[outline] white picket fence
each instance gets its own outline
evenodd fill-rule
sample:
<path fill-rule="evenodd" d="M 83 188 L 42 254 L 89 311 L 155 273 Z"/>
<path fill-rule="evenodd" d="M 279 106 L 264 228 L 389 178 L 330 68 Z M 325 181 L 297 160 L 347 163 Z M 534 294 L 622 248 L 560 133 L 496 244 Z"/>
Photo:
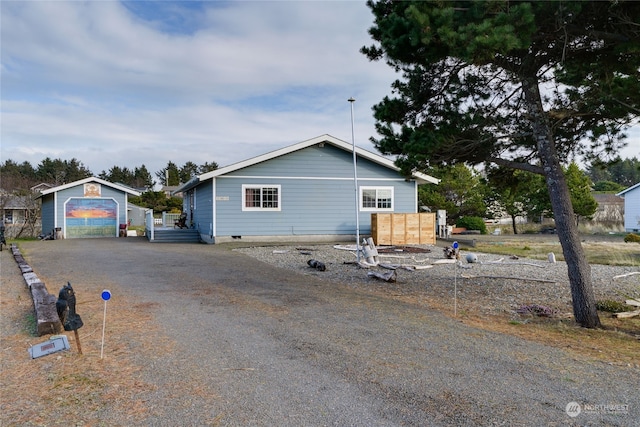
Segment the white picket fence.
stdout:
<path fill-rule="evenodd" d="M 161 218 L 153 218 L 154 227 L 155 226 L 171 227 L 173 226 L 175 221 L 179 219 L 180 215 L 181 214 L 163 212 Z"/>

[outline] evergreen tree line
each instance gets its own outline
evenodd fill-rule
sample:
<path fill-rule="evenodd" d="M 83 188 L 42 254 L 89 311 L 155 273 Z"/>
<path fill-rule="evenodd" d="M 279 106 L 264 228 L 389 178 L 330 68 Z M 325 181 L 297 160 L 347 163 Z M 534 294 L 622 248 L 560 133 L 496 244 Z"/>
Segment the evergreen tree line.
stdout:
<path fill-rule="evenodd" d="M 111 182 L 125 185 L 143 191 L 151 191 L 156 184 L 167 186 L 176 186 L 186 182 L 198 175 L 217 169 L 218 165 L 214 162 L 207 162 L 201 165 L 188 161 L 181 168 L 170 160 L 165 167 L 155 173 L 156 182 L 144 164 L 138 167 L 131 169 L 127 167 L 115 166 L 96 175 L 81 162 L 75 158 L 70 160 L 54 159 L 47 157 L 35 167 L 26 161 L 19 163 L 9 159 L 0 165 L 0 174 L 2 178 L 2 188 L 8 193 L 23 192 L 40 183 L 45 183 L 57 186 L 94 176 Z"/>
<path fill-rule="evenodd" d="M 177 186 L 188 181 L 198 175 L 217 169 L 218 165 L 214 162 L 199 165 L 189 161 L 179 168 L 174 162 L 169 161 L 165 167 L 155 173 L 156 181 L 144 164 L 133 168 L 114 166 L 107 171 L 102 171 L 97 177 L 113 183 L 122 184 L 141 191 L 141 197 L 130 197 L 129 201 L 137 205 L 152 209 L 157 212 L 168 211 L 180 211 L 182 207 L 182 199 L 175 197 L 168 197 L 164 191 L 153 191 L 156 183 L 163 186 Z M 45 183 L 57 186 L 95 176 L 82 162 L 74 158 L 70 160 L 52 159 L 47 157 L 35 167 L 28 162 L 18 163 L 9 159 L 0 165 L 0 172 L 2 192 L 0 196 L 0 205 L 4 206 L 10 197 L 26 197 L 31 199 L 31 188 L 40 183 Z M 38 209 L 34 206 L 34 212 Z"/>
<path fill-rule="evenodd" d="M 420 205 L 435 211 L 441 209 L 446 210 L 449 220 L 453 224 L 462 217 L 500 218 L 506 213 L 514 220 L 514 233 L 516 217 L 553 217 L 548 192 L 541 175 L 523 171 L 501 168 L 489 168 L 481 173 L 463 163 L 454 165 L 435 167 L 423 171 L 442 180 L 440 185 L 424 185 L 419 188 Z M 594 161 L 583 171 L 574 163 L 568 166 L 565 172 L 570 183 L 576 220 L 591 218 L 597 207 L 591 191 L 618 192 L 640 181 L 640 162 L 636 157 L 629 159 L 618 158 L 607 166 Z M 46 158 L 35 167 L 26 162 L 19 164 L 11 160 L 5 161 L 0 167 L 3 191 L 10 194 L 28 194 L 31 187 L 39 183 L 59 185 L 93 176 L 92 172 L 76 159 L 66 160 Z M 126 185 L 143 191 L 141 196 L 129 198 L 132 203 L 159 211 L 181 210 L 182 203 L 180 199 L 167 197 L 164 192 L 152 190 L 156 183 L 144 164 L 133 168 L 114 166 L 107 171 L 103 171 L 97 176 L 107 181 Z M 169 160 L 167 166 L 156 172 L 155 176 L 160 185 L 175 186 L 188 181 L 195 176 L 217 169 L 217 163 L 207 163 L 200 165 L 188 161 L 181 168 Z"/>

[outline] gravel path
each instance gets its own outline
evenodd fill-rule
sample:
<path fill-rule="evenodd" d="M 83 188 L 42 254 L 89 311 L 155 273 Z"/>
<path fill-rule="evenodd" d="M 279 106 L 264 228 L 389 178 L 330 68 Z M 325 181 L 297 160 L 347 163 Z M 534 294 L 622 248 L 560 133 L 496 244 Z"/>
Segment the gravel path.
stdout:
<path fill-rule="evenodd" d="M 342 263 L 354 255 L 325 246 L 307 248 L 313 257 L 328 263 L 324 273 L 306 266 L 307 255 L 292 247 L 231 249 L 223 245 L 150 244 L 141 238 L 24 242 L 24 256 L 46 283 L 72 282 L 78 294 L 84 277 L 102 281 L 115 295 L 126 294 L 130 302 L 150 306 L 159 329 L 148 332 L 158 344 L 154 352 L 136 353 L 136 342 L 125 342 L 140 368 L 140 380 L 156 386 L 141 390 L 136 399 L 152 411 L 143 421 L 126 418 L 114 407 L 105 408 L 101 416 L 117 425 L 172 426 L 372 426 L 601 425 L 624 426 L 640 425 L 639 366 L 624 367 L 580 359 L 559 349 L 470 327 L 427 307 L 431 293 L 452 296 L 452 264 L 413 272 L 399 270 L 397 283 L 389 285 L 366 277 L 366 271 Z M 502 280 L 499 286 L 494 279 L 460 279 L 460 309 L 509 310 L 544 291 L 544 302 L 564 311 L 567 297 L 561 263 L 539 267 L 514 265 L 519 275 L 541 278 L 557 273 L 558 285 Z M 481 263 L 457 272 L 476 275 L 511 274 L 480 257 Z M 573 401 L 581 405 L 582 413 L 575 418 L 567 415 L 566 408 Z M 603 271 L 602 283 L 612 284 L 612 274 L 628 269 Z M 487 293 L 486 301 L 470 303 L 470 296 Z M 632 288 L 639 282 L 625 279 L 614 284 Z M 424 304 L 408 298 L 404 295 L 424 296 Z M 487 302 L 501 295 L 497 309 Z"/>
<path fill-rule="evenodd" d="M 250 247 L 236 250 L 266 263 L 302 274 L 345 284 L 353 288 L 381 292 L 388 295 L 414 297 L 437 305 L 448 301 L 453 306 L 454 290 L 457 290 L 458 309 L 480 314 L 510 314 L 519 319 L 518 310 L 534 304 L 550 308 L 557 316 L 572 318 L 571 296 L 566 263 L 524 259 L 513 259 L 507 256 L 477 253 L 469 250 L 460 251 L 460 261 L 456 264 L 448 264 L 442 248 L 432 246 L 380 247 L 379 264 L 404 265 L 410 268 L 397 268 L 395 282 L 389 283 L 371 276 L 369 272 L 387 273 L 391 270 L 379 267 L 360 269 L 352 264 L 357 259 L 355 250 L 335 249 L 346 245 L 310 245 L 304 246 Z M 592 265 L 591 269 L 595 300 L 612 300 L 623 302 L 629 296 L 640 297 L 640 276 L 638 267 L 628 267 Z M 306 262 L 310 259 L 320 260 L 327 266 L 326 270 L 320 271 L 310 268 Z M 471 256 L 474 262 L 467 262 L 467 256 Z M 355 245 L 345 247 L 355 249 Z M 624 276 L 633 272 L 637 274 Z"/>

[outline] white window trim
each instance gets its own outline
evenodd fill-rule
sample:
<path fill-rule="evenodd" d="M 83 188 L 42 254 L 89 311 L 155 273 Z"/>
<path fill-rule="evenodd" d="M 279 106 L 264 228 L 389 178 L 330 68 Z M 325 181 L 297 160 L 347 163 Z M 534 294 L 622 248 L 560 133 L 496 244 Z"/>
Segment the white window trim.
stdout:
<path fill-rule="evenodd" d="M 359 186 L 359 207 L 360 211 L 369 212 L 393 212 L 395 203 L 394 186 Z M 376 204 L 377 206 L 378 194 L 377 194 L 378 190 L 387 190 L 391 192 L 391 208 L 379 208 L 363 207 L 363 192 L 366 190 L 376 190 Z"/>
<path fill-rule="evenodd" d="M 242 211 L 252 211 L 256 212 L 263 211 L 281 211 L 282 205 L 282 196 L 281 185 L 257 184 L 242 184 Z M 277 204 L 278 202 L 278 207 L 276 208 L 250 207 L 246 207 L 246 189 L 253 189 L 260 188 L 261 190 L 265 188 L 276 188 L 278 193 Z"/>

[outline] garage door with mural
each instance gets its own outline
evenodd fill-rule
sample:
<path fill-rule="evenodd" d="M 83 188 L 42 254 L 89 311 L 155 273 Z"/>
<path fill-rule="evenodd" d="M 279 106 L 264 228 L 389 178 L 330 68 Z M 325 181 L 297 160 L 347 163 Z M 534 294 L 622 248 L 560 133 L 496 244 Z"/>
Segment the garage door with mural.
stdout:
<path fill-rule="evenodd" d="M 65 211 L 65 232 L 66 238 L 114 237 L 118 236 L 118 204 L 114 199 L 98 198 L 71 198 L 66 202 Z"/>

